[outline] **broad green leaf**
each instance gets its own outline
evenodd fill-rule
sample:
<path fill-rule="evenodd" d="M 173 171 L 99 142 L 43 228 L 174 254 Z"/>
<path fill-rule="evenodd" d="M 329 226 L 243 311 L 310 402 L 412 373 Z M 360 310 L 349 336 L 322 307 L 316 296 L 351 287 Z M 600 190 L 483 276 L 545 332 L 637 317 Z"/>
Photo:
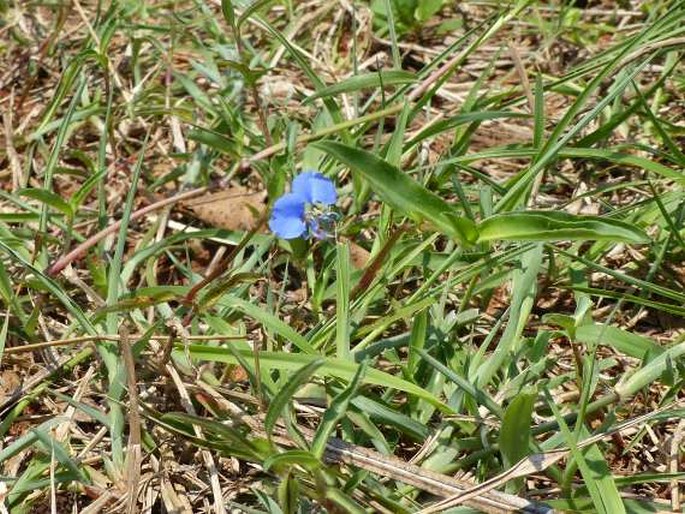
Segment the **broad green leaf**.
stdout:
<path fill-rule="evenodd" d="M 398 70 L 387 70 L 389 71 L 374 72 L 356 75 L 335 84 L 322 88 L 307 98 L 304 103 L 310 103 L 316 99 L 359 90 L 401 84 L 407 84 L 417 81 L 415 74 L 409 72 Z"/>
<path fill-rule="evenodd" d="M 397 410 L 365 396 L 358 395 L 352 401 L 353 405 L 368 416 L 374 421 L 381 424 L 394 426 L 399 430 L 418 441 L 423 441 L 427 439 L 431 433 L 428 427 L 415 419 L 399 412 Z"/>
<path fill-rule="evenodd" d="M 622 241 L 632 243 L 646 243 L 650 240 L 643 231 L 631 224 L 605 217 L 574 215 L 568 213 L 556 211 L 527 211 L 498 214 L 485 219 L 478 225 L 479 235 L 478 242 L 498 240 L 521 240 L 544 241 L 571 240 L 593 240 Z"/>
<path fill-rule="evenodd" d="M 439 11 L 442 7 L 444 0 L 419 0 L 417 4 L 415 12 L 415 18 L 420 22 L 424 22 L 428 20 Z"/>
<path fill-rule="evenodd" d="M 231 0 L 221 0 L 221 7 L 224 18 L 229 25 L 230 26 L 235 29 L 236 23 L 234 8 Z"/>
<path fill-rule="evenodd" d="M 227 155 L 237 157 L 239 150 L 239 146 L 235 142 L 216 132 L 205 128 L 196 127 L 188 132 L 188 138 L 191 140 L 196 141 Z"/>
<path fill-rule="evenodd" d="M 296 474 L 289 471 L 293 468 L 288 467 L 284 477 L 282 477 L 277 489 L 277 494 L 278 502 L 285 514 L 292 514 L 299 513 L 302 494 L 300 484 L 300 478 L 296 476 L 292 476 Z M 272 510 L 272 514 L 276 514 L 276 511 Z"/>
<path fill-rule="evenodd" d="M 664 352 L 664 348 L 655 343 L 652 339 L 646 337 L 631 333 L 616 327 L 596 324 L 591 325 L 583 325 L 577 328 L 576 333 L 576 339 L 580 342 L 588 344 L 600 344 L 610 346 L 622 353 L 635 358 L 642 359 L 647 355 L 655 356 Z"/>
<path fill-rule="evenodd" d="M 505 468 L 509 468 L 513 466 L 520 460 L 529 454 L 531 430 L 531 419 L 536 395 L 523 393 L 515 397 L 505 410 L 499 435 L 499 446 Z M 511 487 L 507 484 L 509 492 L 513 492 L 517 487 Z M 518 480 L 518 485 L 522 484 L 522 480 Z"/>
<path fill-rule="evenodd" d="M 428 222 L 441 232 L 457 240 L 463 244 L 472 244 L 477 238 L 477 233 L 473 222 L 459 214 L 455 208 L 395 167 L 367 151 L 330 141 L 313 143 L 313 146 L 331 155 L 367 180 L 372 188 L 381 198 L 397 211 L 405 214 L 418 222 Z"/>
<path fill-rule="evenodd" d="M 597 508 L 598 512 L 606 514 L 621 514 L 626 512 L 622 500 L 615 483 L 610 469 L 599 446 L 595 444 L 591 446 L 582 453 L 586 466 L 579 466 L 585 484 L 590 492 L 596 491 L 593 496 L 593 500 Z"/>

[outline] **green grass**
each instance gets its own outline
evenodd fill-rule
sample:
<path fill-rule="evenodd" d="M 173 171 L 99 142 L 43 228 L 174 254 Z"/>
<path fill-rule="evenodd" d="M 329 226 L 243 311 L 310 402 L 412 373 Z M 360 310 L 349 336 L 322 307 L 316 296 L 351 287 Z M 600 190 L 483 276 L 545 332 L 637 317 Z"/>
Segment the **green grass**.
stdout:
<path fill-rule="evenodd" d="M 11 513 L 80 511 L 89 506 L 129 512 L 397 512 L 560 511 L 614 514 L 664 511 L 678 507 L 671 487 L 685 472 L 673 466 L 684 447 L 668 446 L 683 432 L 685 171 L 683 140 L 685 3 L 676 0 L 644 2 L 611 10 L 599 2 L 585 10 L 562 3 L 410 2 L 136 1 L 66 3 L 0 1 L 0 86 L 5 139 L 0 197 L 0 498 Z M 207 198 L 231 184 L 268 192 L 267 210 L 301 170 L 317 169 L 335 182 L 339 197 L 336 229 L 329 239 L 282 241 L 262 228 L 266 213 L 256 212 L 251 227 L 230 225 L 237 211 L 229 199 L 215 208 L 227 212 L 228 226 L 213 226 L 173 196 Z M 129 333 L 135 370 L 123 360 Z"/>

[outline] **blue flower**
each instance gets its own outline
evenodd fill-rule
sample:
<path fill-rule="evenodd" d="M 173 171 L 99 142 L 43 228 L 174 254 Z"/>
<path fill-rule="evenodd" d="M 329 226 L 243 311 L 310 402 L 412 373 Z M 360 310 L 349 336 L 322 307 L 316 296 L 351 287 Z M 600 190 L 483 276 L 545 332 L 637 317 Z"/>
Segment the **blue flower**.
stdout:
<path fill-rule="evenodd" d="M 293 239 L 303 236 L 307 237 L 311 235 L 320 239 L 324 238 L 334 219 L 334 214 L 330 212 L 330 207 L 337 202 L 337 194 L 333 182 L 320 173 L 312 171 L 306 171 L 297 176 L 293 181 L 291 192 L 280 197 L 274 204 L 269 224 L 270 229 L 279 237 L 286 239 Z"/>

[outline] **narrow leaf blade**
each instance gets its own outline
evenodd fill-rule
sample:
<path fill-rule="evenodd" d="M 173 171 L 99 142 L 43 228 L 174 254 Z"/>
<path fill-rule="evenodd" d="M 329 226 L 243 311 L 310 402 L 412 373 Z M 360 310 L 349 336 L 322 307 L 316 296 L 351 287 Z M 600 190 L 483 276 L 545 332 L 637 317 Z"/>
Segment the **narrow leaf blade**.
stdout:
<path fill-rule="evenodd" d="M 624 222 L 604 217 L 590 216 L 576 216 L 564 212 L 550 211 L 528 211 L 499 214 L 487 218 L 479 224 L 479 242 L 498 240 L 519 240 L 542 241 L 571 240 L 591 240 L 620 241 L 632 243 L 645 243 L 649 241 L 648 237 L 641 229 Z"/>

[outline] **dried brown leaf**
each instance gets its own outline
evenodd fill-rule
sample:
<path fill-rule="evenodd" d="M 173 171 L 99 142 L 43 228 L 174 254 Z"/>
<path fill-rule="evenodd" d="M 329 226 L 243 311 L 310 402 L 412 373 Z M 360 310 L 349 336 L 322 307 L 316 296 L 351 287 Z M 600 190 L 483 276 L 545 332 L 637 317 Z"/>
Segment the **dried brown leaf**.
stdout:
<path fill-rule="evenodd" d="M 224 191 L 204 195 L 184 203 L 185 207 L 192 211 L 195 216 L 202 221 L 214 227 L 237 231 L 248 231 L 254 229 L 266 207 L 266 191 L 254 192 L 242 186 L 235 185 Z"/>
<path fill-rule="evenodd" d="M 355 269 L 361 269 L 365 268 L 370 256 L 370 252 L 365 249 L 357 244 L 349 240 L 350 261 L 352 265 Z"/>

